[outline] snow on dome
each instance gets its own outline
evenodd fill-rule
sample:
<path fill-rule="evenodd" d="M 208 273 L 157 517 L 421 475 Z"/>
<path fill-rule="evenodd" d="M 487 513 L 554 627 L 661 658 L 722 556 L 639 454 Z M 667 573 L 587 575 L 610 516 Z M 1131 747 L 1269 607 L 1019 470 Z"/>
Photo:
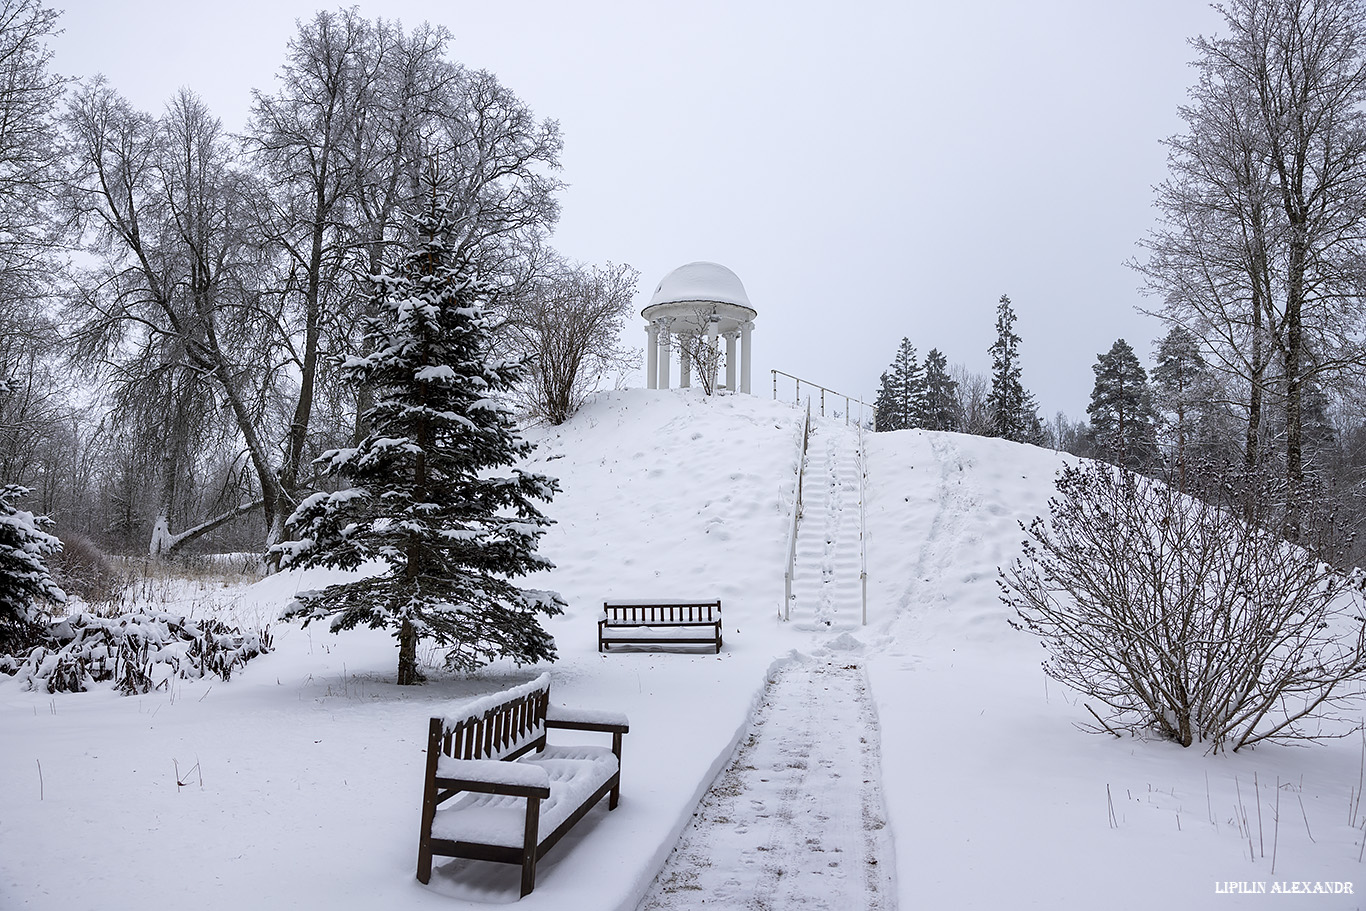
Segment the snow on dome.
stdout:
<path fill-rule="evenodd" d="M 652 307 L 657 304 L 698 301 L 728 303 L 753 309 L 750 303 L 742 283 L 736 274 L 724 266 L 711 262 L 699 261 L 680 266 L 666 275 L 655 289 L 648 306 Z"/>

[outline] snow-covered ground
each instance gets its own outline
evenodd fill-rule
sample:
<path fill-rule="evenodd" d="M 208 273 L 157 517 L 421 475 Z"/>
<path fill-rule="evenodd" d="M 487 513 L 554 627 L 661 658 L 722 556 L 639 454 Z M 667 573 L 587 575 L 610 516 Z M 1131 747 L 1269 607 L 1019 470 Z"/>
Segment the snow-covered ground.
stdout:
<path fill-rule="evenodd" d="M 793 407 L 756 398 L 638 390 L 603 395 L 565 427 L 536 431 L 535 467 L 562 479 L 543 549 L 559 566 L 540 580 L 563 593 L 571 609 L 549 624 L 562 656 L 550 669 L 555 702 L 627 712 L 621 807 L 595 810 L 539 865 L 536 891 L 517 906 L 575 911 L 687 907 L 1080 908 L 1359 907 L 1366 906 L 1360 798 L 1365 748 L 1359 738 L 1308 749 L 1270 747 L 1219 758 L 1161 743 L 1083 735 L 1072 726 L 1088 717 L 1076 696 L 1044 682 L 1037 642 L 1007 627 L 994 573 L 1018 551 L 1020 521 L 1043 511 L 1060 455 L 994 440 L 908 431 L 868 437 L 869 625 L 850 628 L 848 527 L 828 506 L 856 509 L 844 451 L 852 443 L 842 423 L 818 421 L 808 465 L 808 532 L 825 536 L 808 558 L 805 597 L 817 613 L 778 620 L 801 417 Z M 434 673 L 425 687 L 397 688 L 393 639 L 363 630 L 342 635 L 276 624 L 276 651 L 254 660 L 230 682 L 178 681 L 168 691 L 124 699 L 110 691 L 51 696 L 0 683 L 0 909 L 138 909 L 184 903 L 199 908 L 467 908 L 517 900 L 517 869 L 441 858 L 429 887 L 414 880 L 426 719 L 453 703 L 534 678 L 542 669 L 495 666 L 469 679 Z M 722 653 L 596 652 L 595 618 L 604 598 L 721 597 L 727 646 Z M 255 622 L 330 575 L 311 571 L 198 594 L 182 608 Z M 1350 883 L 1354 894 L 1258 897 L 1229 891 L 1298 883 Z M 699 842 L 730 867 L 686 872 Z M 853 870 L 885 850 L 888 830 L 895 874 Z M 715 780 L 719 785 L 685 838 L 693 812 Z"/>

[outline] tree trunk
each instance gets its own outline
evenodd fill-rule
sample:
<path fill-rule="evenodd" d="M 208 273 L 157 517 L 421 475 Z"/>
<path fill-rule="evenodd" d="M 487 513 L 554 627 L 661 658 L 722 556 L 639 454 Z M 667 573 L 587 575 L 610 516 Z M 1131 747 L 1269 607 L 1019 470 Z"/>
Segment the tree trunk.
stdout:
<path fill-rule="evenodd" d="M 404 686 L 421 684 L 423 678 L 419 670 L 416 650 L 418 637 L 414 628 L 408 619 L 402 621 L 399 633 L 398 685 Z"/>
<path fill-rule="evenodd" d="M 1284 361 L 1286 380 L 1286 459 L 1287 503 L 1285 535 L 1292 543 L 1299 540 L 1305 481 L 1302 450 L 1302 367 L 1303 335 L 1302 316 L 1307 243 L 1303 225 L 1293 225 L 1287 269 L 1286 342 Z"/>

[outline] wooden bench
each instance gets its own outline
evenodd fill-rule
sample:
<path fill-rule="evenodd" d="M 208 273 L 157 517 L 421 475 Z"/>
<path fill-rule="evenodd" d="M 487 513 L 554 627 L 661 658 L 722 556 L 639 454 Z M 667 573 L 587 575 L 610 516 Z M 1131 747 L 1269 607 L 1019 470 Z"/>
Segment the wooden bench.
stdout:
<path fill-rule="evenodd" d="M 522 865 L 521 896 L 527 896 L 534 888 L 536 862 L 605 795 L 610 795 L 609 810 L 618 807 L 622 737 L 629 729 L 626 717 L 617 713 L 565 709 L 549 705 L 549 674 L 530 683 L 462 705 L 452 716 L 430 719 L 417 872 L 418 881 L 429 883 L 434 855 L 457 857 Z M 613 746 L 547 744 L 546 731 L 551 728 L 611 733 Z"/>
<path fill-rule="evenodd" d="M 721 603 L 719 599 L 714 601 L 604 601 L 603 615 L 598 623 L 598 648 L 601 653 L 618 644 L 647 644 L 660 645 L 697 644 L 714 645 L 717 654 L 722 649 Z"/>

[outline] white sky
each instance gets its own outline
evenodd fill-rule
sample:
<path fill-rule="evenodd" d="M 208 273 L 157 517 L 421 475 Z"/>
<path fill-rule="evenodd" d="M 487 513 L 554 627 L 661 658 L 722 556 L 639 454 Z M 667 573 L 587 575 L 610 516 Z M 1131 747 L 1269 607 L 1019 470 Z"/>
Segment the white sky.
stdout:
<path fill-rule="evenodd" d="M 1017 313 L 1025 380 L 1048 418 L 1058 409 L 1084 419 L 1096 356 L 1124 336 L 1145 359 L 1162 327 L 1137 313 L 1139 277 L 1122 265 L 1153 220 L 1151 187 L 1166 176 L 1162 139 L 1180 130 L 1177 109 L 1193 76 L 1187 38 L 1220 29 L 1218 14 L 1195 0 L 1007 0 L 806 2 L 587 0 L 389 0 L 359 5 L 364 16 L 442 23 L 456 35 L 451 54 L 464 64 L 493 71 L 540 116 L 558 119 L 565 137 L 563 211 L 555 245 L 577 260 L 627 262 L 642 272 L 639 307 L 666 272 L 691 260 L 716 260 L 738 273 L 758 311 L 754 341 L 756 391 L 767 391 L 773 367 L 869 400 L 901 337 L 985 373 L 998 296 L 1009 293 Z M 200 93 L 231 131 L 245 125 L 252 87 L 270 91 L 296 23 L 321 7 L 315 0 L 243 0 L 199 5 L 177 0 L 70 0 L 54 47 L 57 72 L 80 77 L 101 73 L 136 106 L 157 113 L 180 85 Z M 643 319 L 627 341 L 644 346 Z"/>

